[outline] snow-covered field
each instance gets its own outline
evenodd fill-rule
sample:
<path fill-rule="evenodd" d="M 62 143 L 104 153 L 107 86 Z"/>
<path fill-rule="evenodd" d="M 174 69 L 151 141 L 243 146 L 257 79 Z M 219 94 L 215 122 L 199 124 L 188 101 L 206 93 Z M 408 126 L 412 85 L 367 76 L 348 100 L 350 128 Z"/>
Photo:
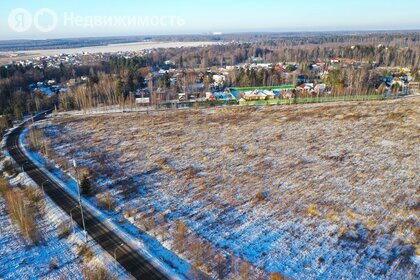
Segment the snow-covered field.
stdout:
<path fill-rule="evenodd" d="M 252 108 L 236 107 L 201 110 L 95 116 L 71 116 L 55 118 L 43 125 L 55 155 L 49 154 L 61 166 L 68 166 L 73 154 L 94 179 L 100 193 L 108 191 L 116 198 L 116 210 L 128 217 L 133 224 L 154 235 L 167 247 L 175 246 L 173 238 L 164 232 L 174 232 L 176 221 L 183 220 L 190 230 L 211 243 L 214 248 L 240 257 L 269 272 L 277 272 L 299 279 L 359 279 L 418 279 L 420 275 L 419 259 L 420 115 L 420 97 L 393 101 Z"/>
<path fill-rule="evenodd" d="M 71 242 L 65 239 L 61 239 L 59 236 L 58 224 L 61 222 L 58 215 L 54 215 L 47 205 L 43 216 L 36 219 L 41 236 L 41 242 L 35 245 L 23 238 L 16 226 L 12 222 L 7 212 L 6 205 L 4 198 L 0 195 L 0 226 L 1 230 L 0 241 L 0 279 L 57 279 L 61 277 L 68 279 L 82 279 L 81 268 L 81 262 L 74 251 Z M 13 179 L 11 183 L 26 183 L 25 179 L 21 174 L 18 177 Z M 50 265 L 55 261 L 58 268 L 51 268 Z"/>
<path fill-rule="evenodd" d="M 85 279 L 84 275 L 91 273 L 97 273 L 98 267 L 106 270 L 106 276 L 122 279 L 131 279 L 124 269 L 119 266 L 112 257 L 107 254 L 103 249 L 92 240 L 88 241 L 87 245 L 92 255 L 88 260 L 79 254 L 80 249 L 84 242 L 84 236 L 81 229 L 75 223 L 68 235 L 62 237 L 61 225 L 71 226 L 70 217 L 64 212 L 47 197 L 42 196 L 35 223 L 41 240 L 36 244 L 24 237 L 16 224 L 12 222 L 4 197 L 0 193 L 0 279 Z M 12 188 L 16 189 L 20 186 L 39 188 L 26 174 L 20 173 L 16 175 L 6 177 Z M 0 163 L 0 168 L 3 168 L 3 159 Z M 7 152 L 5 152 L 7 160 L 9 160 Z"/>
<path fill-rule="evenodd" d="M 10 55 L 15 54 L 19 54 L 20 60 L 28 59 L 41 56 L 52 56 L 61 54 L 65 53 L 66 54 L 94 53 L 107 53 L 130 52 L 138 52 L 142 51 L 162 48 L 166 49 L 167 48 L 198 47 L 210 45 L 219 44 L 217 42 L 213 42 L 207 41 L 209 42 L 142 42 L 119 44 L 113 44 L 102 46 L 97 46 L 85 47 L 66 49 L 45 49 L 35 50 L 21 51 L 17 53 L 13 52 L 0 52 L 0 54 L 8 57 L 0 57 L 0 62 L 8 63 L 10 60 Z"/>

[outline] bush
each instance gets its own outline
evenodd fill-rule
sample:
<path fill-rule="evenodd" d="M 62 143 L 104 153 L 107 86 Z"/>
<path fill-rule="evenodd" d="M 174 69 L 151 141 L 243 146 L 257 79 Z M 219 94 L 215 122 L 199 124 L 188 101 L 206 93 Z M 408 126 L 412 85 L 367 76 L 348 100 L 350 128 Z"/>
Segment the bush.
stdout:
<path fill-rule="evenodd" d="M 77 255 L 79 257 L 84 257 L 86 261 L 89 261 L 93 259 L 94 255 L 93 251 L 85 244 L 81 244 L 83 245 L 80 245 Z"/>
<path fill-rule="evenodd" d="M 11 218 L 19 228 L 23 236 L 30 240 L 36 244 L 40 241 L 40 235 L 37 228 L 35 220 L 36 220 L 36 210 L 25 195 L 24 193 L 19 190 L 10 190 L 5 192 L 4 196 L 6 201 L 8 211 Z"/>
<path fill-rule="evenodd" d="M 265 198 L 263 194 L 261 193 L 263 192 L 259 192 L 258 194 L 257 192 L 256 199 L 259 201 L 263 201 Z"/>
<path fill-rule="evenodd" d="M 185 223 L 181 220 L 177 220 L 176 223 L 174 235 L 174 243 L 175 249 L 179 252 L 183 252 L 185 249 L 187 233 L 187 227 Z"/>
<path fill-rule="evenodd" d="M 90 181 L 87 175 L 83 175 L 83 177 L 80 184 L 81 192 L 82 195 L 88 196 L 92 194 L 92 186 Z"/>
<path fill-rule="evenodd" d="M 18 172 L 14 165 L 13 164 L 10 160 L 5 160 L 4 164 L 3 165 L 3 171 L 12 176 L 17 174 Z"/>
<path fill-rule="evenodd" d="M 38 188 L 28 186 L 24 188 L 24 191 L 26 196 L 29 200 L 32 203 L 36 206 L 40 206 L 39 205 L 43 198 L 43 194 L 42 193 Z"/>
<path fill-rule="evenodd" d="M 7 180 L 2 177 L 0 177 L 0 194 L 2 194 L 9 190 L 10 190 L 10 186 Z"/>
<path fill-rule="evenodd" d="M 283 280 L 283 276 L 279 273 L 278 272 L 274 272 L 273 274 L 272 272 L 269 279 L 272 280 Z"/>
<path fill-rule="evenodd" d="M 191 165 L 188 167 L 186 179 L 189 180 L 193 179 L 198 172 L 199 171 L 195 170 L 193 166 Z"/>
<path fill-rule="evenodd" d="M 58 227 L 59 231 L 58 233 L 60 238 L 64 238 L 68 237 L 71 233 L 72 232 L 72 228 L 71 221 L 66 221 L 68 222 L 62 221 L 59 225 Z"/>
<path fill-rule="evenodd" d="M 50 270 L 54 270 L 58 268 L 58 259 L 55 257 L 53 257 L 50 262 L 49 264 L 49 268 Z"/>
<path fill-rule="evenodd" d="M 99 264 L 94 264 L 96 265 L 87 265 L 83 266 L 82 271 L 84 279 L 89 280 L 115 280 L 119 278 L 115 275 L 109 272 L 103 265 Z"/>
<path fill-rule="evenodd" d="M 110 192 L 109 191 L 102 195 L 98 198 L 98 201 L 99 205 L 109 211 L 113 211 L 115 208 L 115 200 Z"/>
<path fill-rule="evenodd" d="M 268 196 L 269 194 L 269 192 L 265 191 L 260 191 L 260 192 L 256 194 L 256 198 L 258 202 L 264 201 Z"/>

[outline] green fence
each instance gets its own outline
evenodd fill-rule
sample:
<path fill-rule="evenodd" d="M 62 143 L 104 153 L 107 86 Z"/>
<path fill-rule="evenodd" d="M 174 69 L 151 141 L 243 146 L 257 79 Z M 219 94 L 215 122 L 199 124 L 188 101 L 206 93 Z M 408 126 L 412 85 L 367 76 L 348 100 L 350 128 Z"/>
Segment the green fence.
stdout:
<path fill-rule="evenodd" d="M 309 98 L 302 98 L 280 99 L 265 100 L 245 101 L 240 101 L 239 104 L 242 105 L 269 105 L 296 104 L 319 103 L 327 102 L 346 101 L 360 101 L 377 100 L 381 100 L 385 99 L 383 95 L 355 95 L 353 96 L 331 96 L 327 97 Z"/>

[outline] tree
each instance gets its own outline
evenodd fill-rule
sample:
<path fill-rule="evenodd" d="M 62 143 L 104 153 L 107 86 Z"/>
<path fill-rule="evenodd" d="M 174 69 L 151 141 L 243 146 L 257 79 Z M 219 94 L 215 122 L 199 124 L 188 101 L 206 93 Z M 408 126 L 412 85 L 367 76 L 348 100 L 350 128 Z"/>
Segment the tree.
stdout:
<path fill-rule="evenodd" d="M 81 192 L 81 194 L 87 196 L 91 194 L 92 190 L 92 186 L 90 181 L 87 175 L 83 175 L 83 177 L 80 184 Z"/>

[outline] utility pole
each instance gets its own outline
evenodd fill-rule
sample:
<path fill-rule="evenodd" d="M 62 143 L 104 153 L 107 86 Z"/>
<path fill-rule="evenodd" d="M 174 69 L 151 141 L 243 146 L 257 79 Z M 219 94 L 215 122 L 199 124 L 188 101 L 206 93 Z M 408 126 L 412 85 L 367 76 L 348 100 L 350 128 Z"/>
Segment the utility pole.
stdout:
<path fill-rule="evenodd" d="M 76 173 L 76 180 L 78 192 L 79 198 L 79 204 L 81 212 L 81 216 L 82 220 L 83 229 L 85 237 L 85 241 L 87 244 L 87 232 L 86 230 L 84 217 L 82 205 L 81 192 L 80 188 L 79 177 L 76 160 L 73 157 L 73 165 L 75 169 Z"/>

